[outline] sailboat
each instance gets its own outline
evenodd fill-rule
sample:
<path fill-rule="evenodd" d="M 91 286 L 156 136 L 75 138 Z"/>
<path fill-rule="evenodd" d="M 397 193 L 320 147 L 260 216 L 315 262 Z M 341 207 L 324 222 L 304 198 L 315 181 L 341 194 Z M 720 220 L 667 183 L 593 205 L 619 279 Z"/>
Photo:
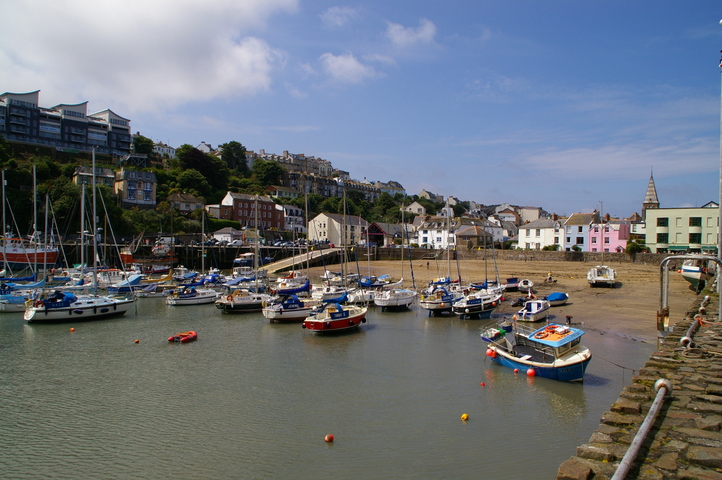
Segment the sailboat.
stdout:
<path fill-rule="evenodd" d="M 450 231 L 450 213 L 447 205 L 445 211 L 447 218 L 447 262 L 448 276 L 432 282 L 426 290 L 420 297 L 420 307 L 429 311 L 429 316 L 444 313 L 451 312 L 454 304 L 460 300 L 464 294 L 452 285 L 450 277 L 451 273 L 451 252 L 449 239 Z"/>
<path fill-rule="evenodd" d="M 268 304 L 272 298 L 269 294 L 259 293 L 258 281 L 259 275 L 259 264 L 258 266 L 260 237 L 258 230 L 259 219 L 258 204 L 258 196 L 256 196 L 254 207 L 255 212 L 254 216 L 254 220 L 256 231 L 256 236 L 254 262 L 254 280 L 255 287 L 253 290 L 244 288 L 235 288 L 225 295 L 221 295 L 214 303 L 216 308 L 220 310 L 224 313 L 246 313 L 262 311 L 264 305 Z"/>
<path fill-rule="evenodd" d="M 54 323 L 95 320 L 124 315 L 135 302 L 135 298 L 103 296 L 95 294 L 76 294 L 69 291 L 53 290 L 43 292 L 27 301 L 24 319 L 29 323 Z M 97 230 L 95 170 L 95 148 L 92 152 L 92 165 L 93 175 L 92 179 L 93 193 L 93 242 L 94 252 L 93 287 L 97 290 L 97 265 L 98 239 Z"/>
<path fill-rule="evenodd" d="M 416 290 L 415 281 L 413 275 L 413 262 L 409 251 L 409 256 L 412 279 L 413 289 L 407 289 L 400 286 L 396 286 L 389 288 L 385 288 L 374 293 L 374 303 L 382 308 L 382 312 L 388 310 L 403 310 L 407 309 L 415 302 L 418 295 Z M 401 255 L 402 271 L 401 275 L 403 276 L 403 255 L 404 247 L 403 243 L 406 239 L 406 224 L 403 217 L 404 208 L 402 208 L 402 244 Z"/>

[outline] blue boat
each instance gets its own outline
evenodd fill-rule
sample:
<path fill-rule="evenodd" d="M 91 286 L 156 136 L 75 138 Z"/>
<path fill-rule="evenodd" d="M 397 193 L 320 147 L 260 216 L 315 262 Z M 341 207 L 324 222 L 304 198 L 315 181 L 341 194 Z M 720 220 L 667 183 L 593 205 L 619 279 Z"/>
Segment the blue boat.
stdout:
<path fill-rule="evenodd" d="M 545 298 L 551 306 L 560 306 L 566 304 L 570 296 L 566 293 L 560 292 L 553 292 L 546 296 Z"/>
<path fill-rule="evenodd" d="M 572 382 L 582 382 L 592 355 L 589 349 L 580 343 L 584 331 L 567 325 L 549 324 L 532 331 L 515 324 L 492 327 L 481 334 L 481 339 L 488 344 L 487 355 L 494 362 L 504 366 L 526 372 L 530 376 L 534 376 Z"/>

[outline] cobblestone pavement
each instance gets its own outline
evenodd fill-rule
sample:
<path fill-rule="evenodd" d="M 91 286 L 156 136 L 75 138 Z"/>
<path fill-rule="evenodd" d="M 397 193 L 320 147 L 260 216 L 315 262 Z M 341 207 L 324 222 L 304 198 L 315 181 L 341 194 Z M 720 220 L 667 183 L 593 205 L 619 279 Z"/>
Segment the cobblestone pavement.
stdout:
<path fill-rule="evenodd" d="M 717 299 L 708 304 L 700 296 L 685 317 L 667 336 L 658 351 L 654 352 L 639 374 L 632 379 L 632 384 L 624 388 L 619 398 L 602 417 L 600 425 L 587 443 L 578 447 L 575 455 L 560 465 L 556 480 L 600 480 L 611 479 L 632 442 L 656 396 L 655 382 L 659 379 L 668 379 L 673 387 L 672 392 L 666 397 L 657 417 L 625 479 L 645 480 L 692 479 L 722 480 L 722 338 L 722 322 L 719 323 Z M 688 341 L 685 337 L 696 317 L 702 322 Z"/>

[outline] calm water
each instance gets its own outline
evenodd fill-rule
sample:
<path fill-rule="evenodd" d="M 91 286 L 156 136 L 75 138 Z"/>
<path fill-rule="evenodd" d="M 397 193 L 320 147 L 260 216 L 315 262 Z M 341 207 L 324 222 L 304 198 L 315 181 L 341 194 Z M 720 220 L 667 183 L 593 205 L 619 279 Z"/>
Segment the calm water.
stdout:
<path fill-rule="evenodd" d="M 384 313 L 372 309 L 361 332 L 328 338 L 307 333 L 297 324 L 271 324 L 259 314 L 223 315 L 211 305 L 167 307 L 161 299 L 139 299 L 137 315 L 95 322 L 57 325 L 27 325 L 19 313 L 0 316 L 0 467 L 3 478 L 105 479 L 352 478 L 483 478 L 493 479 L 554 478 L 559 464 L 574 454 L 576 446 L 585 443 L 632 374 L 608 362 L 638 368 L 648 357 L 654 346 L 591 331 L 583 338 L 594 354 L 584 385 L 568 384 L 518 374 L 488 361 L 479 334 L 489 321 L 430 318 L 416 306 L 411 312 Z M 190 329 L 198 330 L 199 341 L 188 344 L 168 344 L 168 335 Z M 336 436 L 333 445 L 324 443 L 326 433 Z M 468 422 L 459 420 L 463 412 L 470 415 Z"/>

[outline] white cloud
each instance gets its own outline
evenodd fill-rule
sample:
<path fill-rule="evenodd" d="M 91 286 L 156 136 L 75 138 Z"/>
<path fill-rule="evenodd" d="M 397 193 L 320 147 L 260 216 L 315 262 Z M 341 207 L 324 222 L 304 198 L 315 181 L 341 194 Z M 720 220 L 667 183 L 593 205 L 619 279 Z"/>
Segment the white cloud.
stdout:
<path fill-rule="evenodd" d="M 374 77 L 377 75 L 375 70 L 371 67 L 362 63 L 355 58 L 353 54 L 349 53 L 337 56 L 330 53 L 325 53 L 319 59 L 325 72 L 335 80 L 344 83 L 362 83 L 365 79 Z"/>
<path fill-rule="evenodd" d="M 348 24 L 352 20 L 358 17 L 358 13 L 357 10 L 349 7 L 331 7 L 321 14 L 320 17 L 324 24 L 331 27 L 342 27 Z"/>
<path fill-rule="evenodd" d="M 415 28 L 411 27 L 405 27 L 399 24 L 389 23 L 387 29 L 387 36 L 395 46 L 403 48 L 410 48 L 419 45 L 424 45 L 433 44 L 436 31 L 436 27 L 434 23 L 427 19 L 421 18 L 419 27 Z"/>
<path fill-rule="evenodd" d="M 78 0 L 59 0 L 44 4 L 40 13 L 35 2 L 11 2 L 4 6 L 6 14 L 14 18 L 4 28 L 0 43 L 0 83 L 10 90 L 26 91 L 41 89 L 41 104 L 92 100 L 91 111 L 105 108 L 112 103 L 115 107 L 138 111 L 178 105 L 191 101 L 249 95 L 268 90 L 272 84 L 273 72 L 283 67 L 286 55 L 258 37 L 272 15 L 283 12 L 294 13 L 299 0 L 211 0 L 201 3 L 190 0 L 118 1 L 97 2 Z"/>

